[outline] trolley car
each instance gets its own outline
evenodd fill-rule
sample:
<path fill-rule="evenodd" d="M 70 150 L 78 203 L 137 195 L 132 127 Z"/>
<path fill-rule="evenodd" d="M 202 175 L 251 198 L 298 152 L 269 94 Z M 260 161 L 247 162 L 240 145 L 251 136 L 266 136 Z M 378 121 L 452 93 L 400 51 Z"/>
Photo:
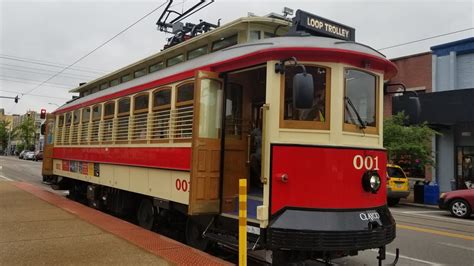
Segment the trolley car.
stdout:
<path fill-rule="evenodd" d="M 396 67 L 380 53 L 368 46 L 355 42 L 355 29 L 299 10 L 292 21 L 278 15 L 244 17 L 169 47 L 159 53 L 73 89 L 80 97 L 62 106 L 47 117 L 47 132 L 42 175 L 55 185 L 69 190 L 71 198 L 88 204 L 92 207 L 118 214 L 136 214 L 139 226 L 151 228 L 170 218 L 186 223 L 186 241 L 193 246 L 204 250 L 212 241 L 232 248 L 237 245 L 238 219 L 238 179 L 248 177 L 248 238 L 250 248 L 273 251 L 273 263 L 316 258 L 326 259 L 355 254 L 361 250 L 379 248 L 384 258 L 384 247 L 395 238 L 395 223 L 386 204 L 386 156 L 382 138 L 383 82 L 396 74 Z"/>

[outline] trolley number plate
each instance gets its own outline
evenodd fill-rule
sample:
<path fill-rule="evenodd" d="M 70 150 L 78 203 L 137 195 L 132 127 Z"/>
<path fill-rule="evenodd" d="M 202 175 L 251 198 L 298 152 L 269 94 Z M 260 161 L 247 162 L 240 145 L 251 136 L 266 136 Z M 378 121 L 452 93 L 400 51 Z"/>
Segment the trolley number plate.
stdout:
<path fill-rule="evenodd" d="M 373 156 L 365 156 L 365 158 L 361 155 L 355 155 L 353 159 L 353 167 L 358 170 L 364 169 L 367 170 L 379 170 L 379 157 L 377 156 L 371 157 Z"/>

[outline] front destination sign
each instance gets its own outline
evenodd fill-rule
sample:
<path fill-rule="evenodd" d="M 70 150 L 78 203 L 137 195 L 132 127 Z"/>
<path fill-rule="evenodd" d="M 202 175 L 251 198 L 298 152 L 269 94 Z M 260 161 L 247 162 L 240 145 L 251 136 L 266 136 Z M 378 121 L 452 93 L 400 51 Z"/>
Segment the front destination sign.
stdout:
<path fill-rule="evenodd" d="M 323 18 L 307 12 L 301 10 L 297 10 L 294 18 L 293 19 L 293 26 L 296 31 L 304 31 L 309 33 L 312 35 L 329 37 L 336 38 L 349 41 L 355 41 L 355 29 L 339 23 Z"/>

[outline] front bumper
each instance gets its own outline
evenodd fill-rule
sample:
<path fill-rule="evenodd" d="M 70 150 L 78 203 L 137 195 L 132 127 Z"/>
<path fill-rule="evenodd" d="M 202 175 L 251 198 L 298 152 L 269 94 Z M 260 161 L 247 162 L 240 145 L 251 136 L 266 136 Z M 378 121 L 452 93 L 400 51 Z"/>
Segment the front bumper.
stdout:
<path fill-rule="evenodd" d="M 444 210 L 448 209 L 448 207 L 446 203 L 445 198 L 440 198 L 438 201 L 438 205 L 440 209 L 444 209 Z"/>
<path fill-rule="evenodd" d="M 392 242 L 396 235 L 395 222 L 390 212 L 386 206 L 376 208 L 361 210 L 332 210 L 284 209 L 277 217 L 273 218 L 267 230 L 267 244 L 270 249 L 278 250 L 336 251 L 353 251 L 374 248 L 378 248 Z"/>

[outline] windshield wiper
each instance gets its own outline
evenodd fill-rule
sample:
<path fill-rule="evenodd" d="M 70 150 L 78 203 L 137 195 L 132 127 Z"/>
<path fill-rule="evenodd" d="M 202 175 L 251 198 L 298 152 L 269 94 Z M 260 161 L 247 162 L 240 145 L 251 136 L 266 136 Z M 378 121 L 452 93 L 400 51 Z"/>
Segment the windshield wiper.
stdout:
<path fill-rule="evenodd" d="M 360 129 L 364 129 L 366 128 L 366 124 L 362 119 L 359 114 L 357 110 L 350 99 L 351 98 L 347 97 L 348 96 L 344 97 L 346 101 L 352 109 L 355 114 L 360 125 L 359 127 Z"/>

